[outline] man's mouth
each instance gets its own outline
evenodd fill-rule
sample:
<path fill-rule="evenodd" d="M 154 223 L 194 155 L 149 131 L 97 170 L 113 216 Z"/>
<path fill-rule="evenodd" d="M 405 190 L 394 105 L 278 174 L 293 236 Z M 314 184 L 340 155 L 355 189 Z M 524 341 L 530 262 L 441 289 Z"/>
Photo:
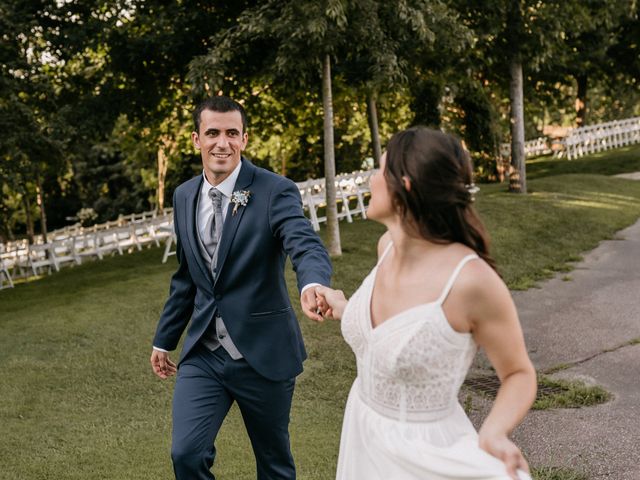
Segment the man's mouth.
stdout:
<path fill-rule="evenodd" d="M 215 153 L 215 152 L 211 154 L 216 158 L 221 159 L 225 159 L 231 156 L 231 153 Z"/>

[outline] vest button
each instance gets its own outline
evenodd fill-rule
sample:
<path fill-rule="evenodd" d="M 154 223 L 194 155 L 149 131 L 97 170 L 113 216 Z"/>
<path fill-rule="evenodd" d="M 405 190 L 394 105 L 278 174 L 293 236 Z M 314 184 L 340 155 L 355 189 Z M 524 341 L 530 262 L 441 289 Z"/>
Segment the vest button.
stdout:
<path fill-rule="evenodd" d="M 222 297 L 222 295 L 220 294 L 215 294 L 215 298 L 216 300 L 220 300 Z"/>

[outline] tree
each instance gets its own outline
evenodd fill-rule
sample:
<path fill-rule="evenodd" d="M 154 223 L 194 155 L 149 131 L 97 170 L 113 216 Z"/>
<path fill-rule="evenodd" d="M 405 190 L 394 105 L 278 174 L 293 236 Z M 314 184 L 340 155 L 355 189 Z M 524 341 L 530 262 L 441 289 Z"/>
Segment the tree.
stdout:
<path fill-rule="evenodd" d="M 584 28 L 584 23 L 575 19 L 585 18 L 585 2 L 550 0 L 539 1 L 525 0 L 506 0 L 480 1 L 456 2 L 457 8 L 461 13 L 466 25 L 473 29 L 477 38 L 475 46 L 482 55 L 482 66 L 486 81 L 509 84 L 511 146 L 511 166 L 509 191 L 516 193 L 527 193 L 524 147 L 525 106 L 524 97 L 525 80 L 531 80 L 531 75 L 537 72 L 566 49 L 565 37 L 568 29 L 578 32 Z"/>
<path fill-rule="evenodd" d="M 208 54 L 192 62 L 191 80 L 203 91 L 233 90 L 241 79 L 250 79 L 256 83 L 269 86 L 271 93 L 277 94 L 284 84 L 288 91 L 310 88 L 323 93 L 325 176 L 327 188 L 327 213 L 328 247 L 332 255 L 340 255 L 340 246 L 334 185 L 335 163 L 335 143 L 333 139 L 333 90 L 330 85 L 336 78 L 348 85 L 356 85 L 365 95 L 374 156 L 379 157 L 381 150 L 378 131 L 377 100 L 381 89 L 397 87 L 406 80 L 408 71 L 411 67 L 412 54 L 421 43 L 433 43 L 434 33 L 449 13 L 443 2 L 418 0 L 392 4 L 376 0 L 363 0 L 357 1 L 335 0 L 307 1 L 266 1 L 241 13 L 237 26 L 219 34 L 213 42 L 217 46 Z"/>
<path fill-rule="evenodd" d="M 576 33 L 570 32 L 567 39 L 567 57 L 564 63 L 564 70 L 575 79 L 577 86 L 577 91 L 575 103 L 576 117 L 576 128 L 587 124 L 588 107 L 588 94 L 590 79 L 602 77 L 612 79 L 618 69 L 626 70 L 631 65 L 638 67 L 639 62 L 638 58 L 637 43 L 625 38 L 627 27 L 637 23 L 637 5 L 623 0 L 616 0 L 602 3 L 596 2 L 587 4 L 588 14 L 583 23 L 583 27 Z M 629 49 L 628 53 L 620 63 L 612 61 L 611 55 L 620 47 Z"/>
<path fill-rule="evenodd" d="M 294 0 L 277 1 L 271 0 L 246 10 L 239 16 L 236 26 L 220 33 L 214 42 L 216 46 L 207 55 L 197 59 L 192 63 L 191 78 L 201 91 L 217 91 L 224 89 L 225 77 L 261 78 L 267 85 L 285 81 L 288 86 L 315 84 L 321 86 L 324 122 L 324 155 L 326 190 L 326 210 L 329 253 L 333 256 L 341 256 L 341 250 L 335 191 L 335 155 L 333 139 L 333 110 L 331 80 L 331 62 L 345 45 L 347 26 L 347 2 L 340 0 L 320 2 L 309 0 L 298 1 Z M 237 54 L 245 52 L 251 59 L 252 63 L 246 61 L 235 62 Z M 217 75 L 211 72 L 225 72 Z"/>
<path fill-rule="evenodd" d="M 413 0 L 398 4 L 375 0 L 361 0 L 349 19 L 348 43 L 350 47 L 341 63 L 342 70 L 349 83 L 358 85 L 365 94 L 374 158 L 378 163 L 381 153 L 381 148 L 379 135 L 377 102 L 383 91 L 393 91 L 406 86 L 409 78 L 422 66 L 430 55 L 441 54 L 450 44 L 461 45 L 467 42 L 467 30 L 456 21 L 456 13 L 440 0 Z"/>
<path fill-rule="evenodd" d="M 47 224 L 46 199 L 43 186 L 50 177 L 55 178 L 63 173 L 65 165 L 62 154 L 65 145 L 58 139 L 64 136 L 64 122 L 60 121 L 59 110 L 56 100 L 54 61 L 49 55 L 49 47 L 44 32 L 41 5 L 28 2 L 9 3 L 0 1 L 1 22 L 5 40 L 0 48 L 0 156 L 3 160 L 1 169 L 3 190 L 8 189 L 21 197 L 24 206 L 27 231 L 30 241 L 33 242 L 34 232 L 32 216 L 32 194 L 38 207 L 41 234 L 47 241 Z M 2 223 L 9 224 L 5 218 Z"/>

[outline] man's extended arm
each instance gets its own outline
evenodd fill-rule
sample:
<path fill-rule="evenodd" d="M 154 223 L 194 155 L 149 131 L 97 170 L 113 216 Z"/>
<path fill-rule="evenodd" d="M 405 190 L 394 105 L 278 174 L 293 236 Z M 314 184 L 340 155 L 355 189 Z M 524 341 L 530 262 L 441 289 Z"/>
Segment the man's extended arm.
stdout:
<path fill-rule="evenodd" d="M 322 321 L 322 317 L 317 312 L 315 285 L 329 285 L 332 271 L 331 263 L 327 252 L 308 219 L 304 216 L 300 194 L 296 184 L 283 177 L 272 193 L 269 204 L 269 217 L 271 229 L 275 236 L 281 239 L 285 251 L 290 257 L 297 276 L 298 287 L 301 294 L 301 305 L 304 313 L 313 320 Z"/>

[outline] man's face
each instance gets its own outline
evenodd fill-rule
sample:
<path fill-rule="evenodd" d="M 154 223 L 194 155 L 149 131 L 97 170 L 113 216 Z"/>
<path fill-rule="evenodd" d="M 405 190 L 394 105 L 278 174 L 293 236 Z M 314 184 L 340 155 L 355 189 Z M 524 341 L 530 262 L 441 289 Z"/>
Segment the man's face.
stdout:
<path fill-rule="evenodd" d="M 219 112 L 208 110 L 203 110 L 200 116 L 200 132 L 192 132 L 192 139 L 196 148 L 200 150 L 204 170 L 208 180 L 215 185 L 223 181 L 235 168 L 241 160 L 241 154 L 247 146 L 248 136 L 243 130 L 241 113 L 239 111 Z"/>

